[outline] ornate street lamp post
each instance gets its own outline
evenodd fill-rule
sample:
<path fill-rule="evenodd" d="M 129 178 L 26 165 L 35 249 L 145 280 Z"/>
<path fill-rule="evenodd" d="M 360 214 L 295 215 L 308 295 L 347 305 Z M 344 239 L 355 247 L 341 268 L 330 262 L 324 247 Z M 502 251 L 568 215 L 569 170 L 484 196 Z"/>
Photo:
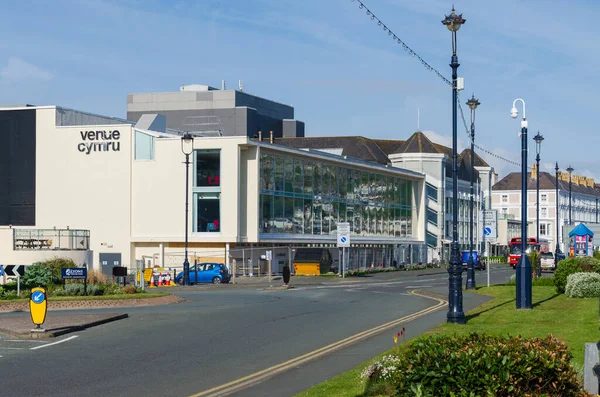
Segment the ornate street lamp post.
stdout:
<path fill-rule="evenodd" d="M 471 169 L 470 192 L 470 203 L 469 201 L 470 209 L 470 241 L 469 256 L 467 264 L 467 276 L 466 289 L 475 289 L 476 287 L 473 253 L 473 225 L 474 221 L 473 212 L 474 190 L 474 176 L 475 172 L 474 163 L 474 150 L 475 128 L 475 110 L 481 103 L 475 98 L 473 93 L 471 100 L 470 98 L 466 103 L 469 107 L 471 111 L 471 154 Z"/>
<path fill-rule="evenodd" d="M 523 104 L 523 115 L 521 123 L 521 142 L 522 146 L 521 173 L 522 184 L 521 193 L 521 253 L 519 261 L 517 265 L 516 282 L 516 305 L 517 309 L 532 309 L 532 283 L 531 264 L 526 252 L 527 248 L 527 129 L 528 123 L 526 117 L 526 109 L 525 102 L 520 98 L 513 100 L 513 106 L 511 110 L 511 118 L 518 118 L 518 111 L 516 107 L 516 102 L 519 101 Z"/>
<path fill-rule="evenodd" d="M 556 196 L 555 200 L 556 204 L 556 239 L 555 260 L 557 266 L 558 264 L 558 254 L 560 253 L 559 238 L 559 207 L 560 203 L 559 198 L 559 169 L 558 164 L 556 161 L 555 174 L 555 180 L 556 190 L 555 194 Z"/>
<path fill-rule="evenodd" d="M 456 33 L 466 21 L 462 18 L 462 14 L 457 15 L 453 7 L 451 14 L 445 17 L 442 23 L 452 32 L 452 55 L 450 65 L 452 69 L 452 122 L 453 144 L 452 173 L 453 185 L 452 206 L 453 212 L 452 237 L 449 272 L 449 309 L 447 315 L 447 322 L 464 324 L 466 320 L 463 310 L 462 281 L 462 265 L 460 262 L 460 257 L 458 241 L 458 205 L 457 174 L 458 174 L 457 163 L 457 70 L 459 66 L 458 59 L 456 52 Z"/>
<path fill-rule="evenodd" d="M 540 159 L 541 145 L 544 138 L 538 131 L 537 135 L 533 138 L 536 143 L 536 205 L 536 240 L 539 245 L 539 229 L 540 231 L 539 216 L 540 209 L 539 206 L 539 186 L 540 164 Z M 541 278 L 541 266 L 536 265 L 536 276 Z"/>
<path fill-rule="evenodd" d="M 189 157 L 193 150 L 193 138 L 190 133 L 185 133 L 182 138 L 181 143 L 181 149 L 185 156 L 186 173 L 185 190 L 185 257 L 183 267 L 183 285 L 188 286 L 190 285 L 189 276 L 188 243 L 188 217 L 189 209 L 188 211 L 189 203 L 189 163 L 190 165 Z"/>

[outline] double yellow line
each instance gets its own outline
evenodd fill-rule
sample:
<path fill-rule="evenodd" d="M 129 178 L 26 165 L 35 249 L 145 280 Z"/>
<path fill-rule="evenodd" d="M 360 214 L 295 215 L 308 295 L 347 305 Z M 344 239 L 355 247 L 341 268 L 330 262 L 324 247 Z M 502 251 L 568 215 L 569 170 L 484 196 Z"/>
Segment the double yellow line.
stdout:
<path fill-rule="evenodd" d="M 275 376 L 292 368 L 323 356 L 366 339 L 404 323 L 408 322 L 436 311 L 447 305 L 448 301 L 441 298 L 435 297 L 417 292 L 414 289 L 411 294 L 438 301 L 436 305 L 404 317 L 397 319 L 376 327 L 359 333 L 326 346 L 279 364 L 238 379 L 233 381 L 190 396 L 191 397 L 220 397 L 228 395 Z"/>

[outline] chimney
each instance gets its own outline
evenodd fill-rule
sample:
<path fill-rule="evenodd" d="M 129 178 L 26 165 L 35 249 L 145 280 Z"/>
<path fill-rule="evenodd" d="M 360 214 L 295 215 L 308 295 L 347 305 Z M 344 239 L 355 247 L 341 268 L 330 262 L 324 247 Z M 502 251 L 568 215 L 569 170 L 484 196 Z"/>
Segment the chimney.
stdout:
<path fill-rule="evenodd" d="M 226 81 L 224 80 L 222 80 L 221 90 L 222 88 L 222 90 L 226 90 Z"/>
<path fill-rule="evenodd" d="M 531 178 L 534 179 L 537 177 L 537 164 L 534 163 L 532 166 L 531 174 Z"/>
<path fill-rule="evenodd" d="M 258 137 L 259 141 L 262 141 L 262 131 L 258 131 Z"/>
<path fill-rule="evenodd" d="M 272 144 L 274 143 L 273 132 L 271 129 L 270 134 L 270 143 Z"/>
<path fill-rule="evenodd" d="M 243 84 L 242 80 L 239 80 L 239 91 L 243 91 Z"/>

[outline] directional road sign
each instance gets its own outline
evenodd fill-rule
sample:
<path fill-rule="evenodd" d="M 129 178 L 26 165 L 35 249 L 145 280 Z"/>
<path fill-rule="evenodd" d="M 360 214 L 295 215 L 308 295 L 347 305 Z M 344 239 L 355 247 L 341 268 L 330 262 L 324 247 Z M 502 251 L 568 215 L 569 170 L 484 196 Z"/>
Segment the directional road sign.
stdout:
<path fill-rule="evenodd" d="M 480 211 L 480 215 L 483 223 L 484 233 L 486 239 L 497 239 L 497 210 L 483 210 L 485 211 Z"/>
<path fill-rule="evenodd" d="M 484 230 L 484 234 L 487 236 L 490 236 L 492 233 L 492 229 L 490 227 L 486 227 Z"/>
<path fill-rule="evenodd" d="M 337 223 L 337 247 L 350 247 L 350 227 L 349 223 L 345 222 L 339 222 L 341 223 Z"/>
<path fill-rule="evenodd" d="M 8 265 L 4 266 L 4 273 L 8 276 L 23 276 L 25 272 L 25 266 L 23 265 Z"/>

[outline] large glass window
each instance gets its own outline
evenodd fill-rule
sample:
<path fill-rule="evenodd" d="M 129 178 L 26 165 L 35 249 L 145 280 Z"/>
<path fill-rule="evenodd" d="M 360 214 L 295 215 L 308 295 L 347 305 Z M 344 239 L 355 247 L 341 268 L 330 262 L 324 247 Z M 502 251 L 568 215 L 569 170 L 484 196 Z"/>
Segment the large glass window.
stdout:
<path fill-rule="evenodd" d="M 136 130 L 135 135 L 135 160 L 155 160 L 155 137 L 142 132 Z"/>
<path fill-rule="evenodd" d="M 220 150 L 196 150 L 196 186 L 201 187 L 212 186 L 210 187 L 220 186 Z"/>
<path fill-rule="evenodd" d="M 220 224 L 220 193 L 194 193 L 194 197 L 196 210 L 196 232 L 220 232 L 221 225 Z"/>
<path fill-rule="evenodd" d="M 263 152 L 261 156 L 260 193 L 260 222 L 259 229 L 261 233 L 282 233 L 328 235 L 336 234 L 337 222 L 350 222 L 353 235 L 382 236 L 412 237 L 413 196 L 413 184 L 403 178 L 347 168 L 308 160 L 299 159 Z M 210 186 L 194 188 L 215 191 Z M 428 219 L 433 220 L 430 213 Z"/>

